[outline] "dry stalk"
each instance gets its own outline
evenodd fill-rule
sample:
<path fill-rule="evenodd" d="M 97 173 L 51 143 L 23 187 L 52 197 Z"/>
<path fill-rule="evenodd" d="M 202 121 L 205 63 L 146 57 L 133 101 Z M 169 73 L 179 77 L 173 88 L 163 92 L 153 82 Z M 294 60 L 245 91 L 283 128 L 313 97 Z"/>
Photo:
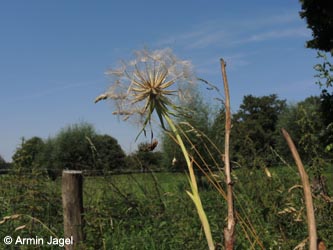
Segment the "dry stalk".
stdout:
<path fill-rule="evenodd" d="M 311 189 L 308 176 L 305 170 L 300 157 L 296 148 L 290 136 L 286 130 L 282 128 L 282 132 L 285 139 L 290 149 L 297 166 L 301 179 L 303 187 L 305 203 L 306 207 L 309 239 L 309 249 L 312 250 L 317 250 L 317 235 L 316 226 L 312 196 Z"/>
<path fill-rule="evenodd" d="M 233 200 L 233 190 L 231 176 L 230 160 L 229 151 L 231 124 L 230 100 L 229 89 L 226 72 L 225 67 L 226 69 L 226 64 L 224 60 L 220 59 L 224 87 L 225 97 L 225 110 L 226 114 L 225 135 L 225 151 L 224 155 L 225 173 L 227 188 L 227 203 L 228 209 L 227 226 L 224 230 L 224 242 L 226 250 L 230 250 L 234 249 L 235 225 L 234 211 Z"/>

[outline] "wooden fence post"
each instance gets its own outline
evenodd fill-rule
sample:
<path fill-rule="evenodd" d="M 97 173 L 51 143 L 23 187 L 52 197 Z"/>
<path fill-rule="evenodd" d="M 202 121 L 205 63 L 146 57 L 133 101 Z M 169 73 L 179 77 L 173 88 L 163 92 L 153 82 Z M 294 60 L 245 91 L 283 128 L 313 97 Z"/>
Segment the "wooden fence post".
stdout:
<path fill-rule="evenodd" d="M 83 205 L 82 190 L 83 180 L 82 171 L 64 170 L 62 173 L 62 200 L 63 206 L 64 228 L 64 237 L 71 239 L 73 244 L 69 244 L 65 246 L 65 250 L 71 250 L 76 249 L 79 243 L 83 241 L 84 236 L 83 231 Z"/>

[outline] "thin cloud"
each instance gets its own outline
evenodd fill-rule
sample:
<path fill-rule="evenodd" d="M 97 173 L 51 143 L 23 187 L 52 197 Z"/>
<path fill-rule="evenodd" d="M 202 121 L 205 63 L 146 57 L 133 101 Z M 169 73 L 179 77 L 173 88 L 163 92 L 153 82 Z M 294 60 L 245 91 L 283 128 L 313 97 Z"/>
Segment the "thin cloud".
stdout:
<path fill-rule="evenodd" d="M 289 38 L 308 37 L 312 34 L 305 27 L 300 25 L 302 22 L 297 13 L 283 13 L 283 14 L 272 16 L 265 18 L 260 18 L 248 20 L 228 20 L 228 24 L 223 19 L 207 21 L 198 25 L 187 32 L 180 33 L 165 37 L 156 42 L 156 45 L 161 46 L 173 46 L 175 45 L 183 47 L 185 49 L 202 49 L 213 46 L 221 48 L 224 48 L 246 43 L 262 42 L 267 40 Z M 294 26 L 293 29 L 289 27 Z"/>
<path fill-rule="evenodd" d="M 263 41 L 275 39 L 292 38 L 305 37 L 303 38 L 309 37 L 310 33 L 309 32 L 306 28 L 302 27 L 298 27 L 296 28 L 292 28 L 282 29 L 267 31 L 249 36 L 249 37 L 244 38 L 234 42 L 234 44 L 248 43 L 255 42 L 261 42 Z"/>
<path fill-rule="evenodd" d="M 253 56 L 256 52 L 253 52 L 249 53 L 239 53 L 231 54 L 223 56 L 224 61 L 227 63 L 228 69 L 232 71 L 236 70 L 240 68 L 251 64 L 249 57 Z M 221 74 L 220 70 L 220 66 L 219 62 L 220 58 L 216 56 L 214 56 L 202 61 L 197 62 L 199 63 L 195 63 L 198 69 L 198 73 L 201 74 L 208 74 L 210 75 Z"/>
<path fill-rule="evenodd" d="M 176 44 L 187 49 L 200 49 L 205 48 L 209 46 L 217 44 L 221 41 L 225 40 L 229 34 L 225 30 L 221 29 L 220 25 L 216 22 L 208 22 L 210 23 L 201 24 L 190 31 L 182 33 L 176 34 L 166 37 L 164 37 L 156 42 L 156 46 L 171 46 Z"/>
<path fill-rule="evenodd" d="M 227 34 L 225 31 L 221 30 L 220 31 L 214 32 L 209 32 L 205 33 L 198 37 L 196 37 L 195 41 L 190 42 L 188 48 L 192 49 L 205 48 L 211 45 L 215 45 L 226 39 L 228 35 Z"/>
<path fill-rule="evenodd" d="M 203 34 L 203 31 L 201 30 L 197 31 L 193 31 L 179 34 L 172 34 L 167 37 L 164 37 L 156 42 L 156 45 L 163 46 L 164 46 L 168 45 L 177 41 L 178 42 L 187 41 L 190 39 L 194 38 Z"/>
<path fill-rule="evenodd" d="M 274 15 L 270 16 L 260 17 L 253 19 L 248 20 L 244 19 L 235 22 L 235 24 L 242 27 L 246 27 L 252 29 L 259 29 L 267 27 L 284 26 L 288 24 L 289 25 L 293 23 L 298 23 L 302 22 L 298 14 L 294 12 L 286 12 L 278 15 Z"/>

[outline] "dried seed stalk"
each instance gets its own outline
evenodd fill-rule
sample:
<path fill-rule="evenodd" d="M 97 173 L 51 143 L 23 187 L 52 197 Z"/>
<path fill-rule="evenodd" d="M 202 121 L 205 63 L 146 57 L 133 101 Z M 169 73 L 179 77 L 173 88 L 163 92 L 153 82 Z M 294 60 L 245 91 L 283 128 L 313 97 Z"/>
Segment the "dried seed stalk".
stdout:
<path fill-rule="evenodd" d="M 225 110 L 226 114 L 225 135 L 225 143 L 224 164 L 227 188 L 227 203 L 228 209 L 227 226 L 224 230 L 224 242 L 226 250 L 230 250 L 234 249 L 235 227 L 234 209 L 233 202 L 233 190 L 231 176 L 230 158 L 229 153 L 230 136 L 231 128 L 231 123 L 230 100 L 229 89 L 226 72 L 225 68 L 226 66 L 225 60 L 221 59 L 221 68 L 223 80 L 225 96 Z"/>
<path fill-rule="evenodd" d="M 312 196 L 311 189 L 308 176 L 305 170 L 300 157 L 296 148 L 290 136 L 286 130 L 282 128 L 282 132 L 285 139 L 290 149 L 297 166 L 301 179 L 303 187 L 305 203 L 306 207 L 308 224 L 309 242 L 309 250 L 317 250 L 317 235 L 316 226 Z"/>

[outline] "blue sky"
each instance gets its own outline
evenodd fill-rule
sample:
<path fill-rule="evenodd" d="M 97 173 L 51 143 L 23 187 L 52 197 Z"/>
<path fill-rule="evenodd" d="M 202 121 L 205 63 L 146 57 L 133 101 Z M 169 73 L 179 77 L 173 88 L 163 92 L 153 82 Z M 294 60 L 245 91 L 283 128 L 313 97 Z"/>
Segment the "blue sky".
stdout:
<path fill-rule="evenodd" d="M 306 28 L 306 22 L 299 17 L 300 5 L 298 1 L 282 0 L 265 1 L 181 0 L 156 1 L 151 0 L 133 1 L 126 0 L 118 1 L 105 0 L 93 1 L 80 0 L 67 1 L 63 0 L 51 1 L 40 0 L 22 1 L 15 0 L 0 2 L 0 153 L 8 162 L 20 142 L 20 137 L 38 136 L 44 139 L 54 135 L 65 126 L 83 121 L 93 124 L 99 133 L 106 133 L 116 138 L 126 152 L 137 150 L 134 140 L 139 129 L 123 122 L 112 116 L 112 105 L 104 103 L 93 104 L 95 97 L 107 89 L 110 84 L 104 72 L 123 58 L 129 58 L 134 50 L 141 49 L 145 46 L 151 49 L 170 47 L 178 57 L 192 61 L 198 76 L 216 84 L 221 84 L 221 77 L 219 59 L 224 58 L 228 64 L 227 69 L 233 111 L 237 111 L 244 95 L 249 94 L 260 96 L 274 93 L 290 102 L 297 102 L 311 95 L 316 95 L 320 93 L 319 87 L 315 84 L 313 65 L 317 63 L 316 51 L 305 48 L 305 41 L 311 38 L 311 31 Z"/>

